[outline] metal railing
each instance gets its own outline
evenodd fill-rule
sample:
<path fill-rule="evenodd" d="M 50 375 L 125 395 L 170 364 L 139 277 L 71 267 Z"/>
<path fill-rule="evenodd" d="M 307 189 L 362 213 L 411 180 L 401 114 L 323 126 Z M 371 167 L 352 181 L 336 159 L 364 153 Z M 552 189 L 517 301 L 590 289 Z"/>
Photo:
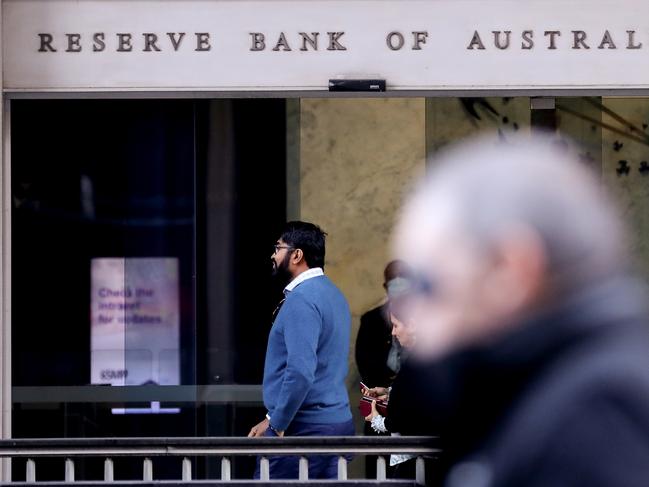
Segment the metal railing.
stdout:
<path fill-rule="evenodd" d="M 271 482 L 269 456 L 299 456 L 299 483 L 318 484 L 309 478 L 309 455 L 330 455 L 338 457 L 338 484 L 373 485 L 387 481 L 386 457 L 395 454 L 407 454 L 416 457 L 416 479 L 393 482 L 398 485 L 408 485 L 423 484 L 426 476 L 426 457 L 435 457 L 440 451 L 437 438 L 420 437 L 312 437 L 256 438 L 219 437 L 201 438 L 110 438 L 23 439 L 0 440 L 0 458 L 25 459 L 25 482 L 44 486 L 50 483 L 37 481 L 38 460 L 55 458 L 64 459 L 64 476 L 54 483 L 75 483 L 75 486 L 94 485 L 103 483 L 144 485 L 161 482 L 155 479 L 152 458 L 171 457 L 182 459 L 177 479 L 170 483 L 174 485 L 209 482 L 213 484 L 233 481 L 232 459 L 236 457 L 260 457 L 260 479 L 256 481 L 236 480 L 241 485 Z M 347 457 L 351 455 L 376 455 L 376 479 L 348 479 Z M 142 459 L 142 480 L 125 482 L 116 481 L 114 459 L 119 457 L 137 457 Z M 192 458 L 220 458 L 220 479 L 196 479 L 192 471 Z M 103 458 L 103 482 L 76 478 L 76 462 L 88 458 Z"/>

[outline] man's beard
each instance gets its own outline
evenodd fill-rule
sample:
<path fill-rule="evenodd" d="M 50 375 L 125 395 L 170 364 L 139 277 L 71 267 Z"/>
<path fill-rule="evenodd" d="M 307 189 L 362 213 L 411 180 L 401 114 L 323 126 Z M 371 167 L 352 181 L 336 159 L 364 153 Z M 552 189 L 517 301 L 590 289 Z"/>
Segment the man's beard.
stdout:
<path fill-rule="evenodd" d="M 287 253 L 283 260 L 278 264 L 276 264 L 276 260 L 272 259 L 273 270 L 272 273 L 273 277 L 284 287 L 291 281 L 292 277 L 288 269 L 290 260 L 290 253 Z"/>

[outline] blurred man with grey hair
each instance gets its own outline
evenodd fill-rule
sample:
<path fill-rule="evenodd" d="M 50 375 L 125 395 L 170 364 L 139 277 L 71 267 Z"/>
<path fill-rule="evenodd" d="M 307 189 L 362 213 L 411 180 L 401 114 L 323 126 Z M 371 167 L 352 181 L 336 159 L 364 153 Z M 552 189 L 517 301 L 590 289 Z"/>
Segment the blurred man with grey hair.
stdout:
<path fill-rule="evenodd" d="M 450 151 L 432 163 L 430 176 L 404 207 L 395 236 L 396 257 L 406 260 L 416 273 L 416 289 L 404 305 L 416 329 L 416 353 L 428 365 L 419 382 L 427 397 L 425 415 L 442 438 L 444 451 L 436 484 L 452 487 L 524 486 L 649 486 L 649 338 L 644 285 L 629 275 L 624 234 L 619 215 L 604 194 L 594 175 L 544 138 L 527 138 L 504 144 L 481 140 Z"/>

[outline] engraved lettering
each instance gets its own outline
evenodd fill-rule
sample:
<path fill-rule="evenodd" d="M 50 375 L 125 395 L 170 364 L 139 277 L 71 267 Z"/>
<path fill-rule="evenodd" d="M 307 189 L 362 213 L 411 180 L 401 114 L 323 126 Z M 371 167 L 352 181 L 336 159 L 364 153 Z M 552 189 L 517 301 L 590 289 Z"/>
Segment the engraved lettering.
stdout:
<path fill-rule="evenodd" d="M 118 45 L 117 52 L 129 52 L 133 50 L 131 41 L 132 39 L 132 35 L 128 33 L 117 33 L 118 41 Z"/>
<path fill-rule="evenodd" d="M 413 50 L 422 50 L 421 44 L 425 44 L 428 36 L 428 32 L 426 31 L 414 31 L 412 32 L 413 36 Z"/>
<path fill-rule="evenodd" d="M 299 34 L 302 38 L 302 47 L 299 49 L 302 51 L 308 51 L 307 44 L 309 44 L 313 50 L 318 51 L 318 38 L 319 32 L 312 32 L 310 37 L 307 33 L 301 32 Z"/>
<path fill-rule="evenodd" d="M 494 35 L 494 45 L 499 49 L 504 50 L 509 48 L 510 43 L 511 31 L 504 31 L 505 37 L 504 43 L 501 37 L 501 31 L 491 31 Z"/>
<path fill-rule="evenodd" d="M 482 41 L 478 32 L 479 31 L 474 31 L 474 33 L 470 43 L 467 48 L 469 50 L 477 49 L 482 50 L 486 49 Z"/>
<path fill-rule="evenodd" d="M 326 49 L 330 51 L 339 50 L 345 51 L 348 49 L 339 42 L 341 37 L 346 33 L 344 32 L 327 32 L 329 39 L 329 45 Z"/>
<path fill-rule="evenodd" d="M 405 40 L 402 34 L 397 31 L 393 31 L 388 34 L 386 40 L 387 45 L 391 50 L 395 51 L 399 50 L 404 46 Z M 394 41 L 396 37 L 396 42 Z"/>
<path fill-rule="evenodd" d="M 573 45 L 572 49 L 590 49 L 590 47 L 585 43 L 587 36 L 586 32 L 581 30 L 572 30 L 573 36 Z"/>
<path fill-rule="evenodd" d="M 279 51 L 281 47 L 282 51 L 290 51 L 292 50 L 289 45 L 285 36 L 284 32 L 281 32 L 277 42 L 275 46 L 272 50 L 275 51 Z"/>
<path fill-rule="evenodd" d="M 174 49 L 174 51 L 178 51 L 179 48 L 182 41 L 185 36 L 185 32 L 177 33 L 178 37 L 176 37 L 176 33 L 169 32 L 167 35 L 169 38 Z"/>
<path fill-rule="evenodd" d="M 155 33 L 145 33 L 143 34 L 145 47 L 144 47 L 143 51 L 147 52 L 154 51 L 162 51 L 157 45 L 158 37 Z"/>
<path fill-rule="evenodd" d="M 71 34 L 65 34 L 68 40 L 68 46 L 65 52 L 74 52 L 76 53 L 81 52 L 82 48 L 80 43 L 81 35 L 77 33 Z"/>
<path fill-rule="evenodd" d="M 549 35 L 549 45 L 547 49 L 553 50 L 557 49 L 556 44 L 556 38 L 557 36 L 561 36 L 561 32 L 559 31 L 544 31 L 544 36 L 548 37 Z"/>
<path fill-rule="evenodd" d="M 57 50 L 52 46 L 53 38 L 52 34 L 46 33 L 39 33 L 38 35 L 40 39 L 40 46 L 37 52 L 57 52 Z"/>
<path fill-rule="evenodd" d="M 250 51 L 262 51 L 266 48 L 265 41 L 265 37 L 263 33 L 253 32 L 255 33 L 250 33 L 252 42 L 252 47 L 251 45 Z"/>
<path fill-rule="evenodd" d="M 627 49 L 638 49 L 642 48 L 642 42 L 641 42 L 637 44 L 636 45 L 634 37 L 635 35 L 635 31 L 633 30 L 629 30 L 627 31 L 626 31 L 628 35 L 628 40 Z"/>
<path fill-rule="evenodd" d="M 531 30 L 525 30 L 522 34 L 522 38 L 523 42 L 521 44 L 521 48 L 525 50 L 529 50 L 533 49 L 534 45 L 533 36 L 533 31 Z"/>
<path fill-rule="evenodd" d="M 105 34 L 103 33 L 95 33 L 93 36 L 93 52 L 100 52 L 104 51 L 106 47 L 105 40 Z"/>
<path fill-rule="evenodd" d="M 210 37 L 209 33 L 195 33 L 197 44 L 195 51 L 211 51 L 211 46 L 209 42 Z"/>
<path fill-rule="evenodd" d="M 598 49 L 604 49 L 606 44 L 608 49 L 617 49 L 617 48 L 608 30 L 606 30 Z"/>

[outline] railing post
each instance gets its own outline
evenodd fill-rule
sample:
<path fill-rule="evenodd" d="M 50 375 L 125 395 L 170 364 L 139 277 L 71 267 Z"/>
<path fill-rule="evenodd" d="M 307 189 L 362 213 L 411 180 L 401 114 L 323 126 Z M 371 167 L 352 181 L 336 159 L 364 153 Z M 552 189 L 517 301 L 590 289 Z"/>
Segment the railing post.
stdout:
<path fill-rule="evenodd" d="M 299 480 L 302 481 L 307 481 L 309 478 L 309 462 L 308 458 L 304 457 L 300 457 L 299 462 Z"/>
<path fill-rule="evenodd" d="M 344 456 L 339 456 L 338 459 L 337 470 L 337 474 L 338 480 L 342 481 L 347 480 L 347 461 Z"/>
<path fill-rule="evenodd" d="M 416 462 L 416 482 L 421 485 L 425 485 L 425 480 L 426 476 L 425 469 L 425 461 L 423 457 L 417 457 Z"/>
<path fill-rule="evenodd" d="M 75 480 L 75 465 L 73 460 L 69 458 L 65 460 L 65 482 L 74 482 Z"/>
<path fill-rule="evenodd" d="M 266 481 L 270 480 L 270 472 L 269 461 L 267 457 L 262 457 L 260 460 L 260 480 L 262 481 Z"/>
<path fill-rule="evenodd" d="M 182 479 L 185 483 L 192 480 L 192 466 L 191 461 L 190 459 L 185 457 L 182 462 Z"/>
<path fill-rule="evenodd" d="M 387 476 L 386 475 L 386 462 L 385 457 L 381 456 L 377 456 L 377 460 L 376 479 L 379 481 L 385 481 Z"/>
<path fill-rule="evenodd" d="M 231 461 L 228 457 L 223 457 L 221 461 L 221 480 L 224 481 L 230 481 L 231 479 Z"/>
<path fill-rule="evenodd" d="M 153 479 L 153 467 L 151 459 L 147 458 L 146 457 L 143 461 L 143 481 L 152 481 Z"/>
<path fill-rule="evenodd" d="M 112 459 L 108 458 L 106 458 L 104 462 L 104 481 L 107 482 L 113 482 L 114 480 L 114 470 L 113 463 Z"/>
<path fill-rule="evenodd" d="M 26 482 L 35 482 L 36 480 L 36 465 L 33 459 L 28 459 L 26 463 Z"/>

